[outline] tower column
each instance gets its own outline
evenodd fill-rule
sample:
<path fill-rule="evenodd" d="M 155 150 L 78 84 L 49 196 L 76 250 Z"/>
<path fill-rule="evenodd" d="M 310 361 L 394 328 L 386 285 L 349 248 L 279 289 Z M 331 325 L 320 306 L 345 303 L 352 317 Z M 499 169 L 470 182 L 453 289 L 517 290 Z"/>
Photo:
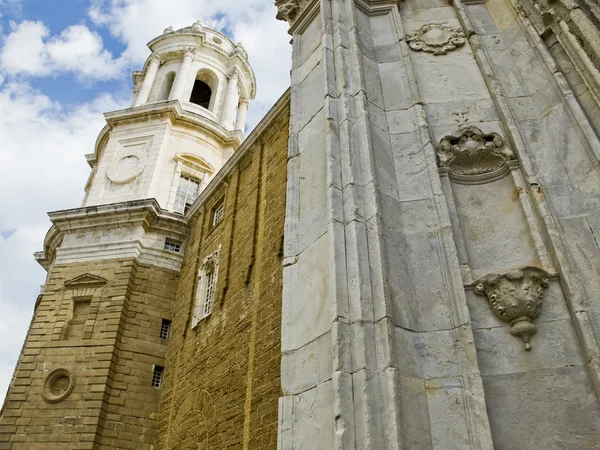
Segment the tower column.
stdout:
<path fill-rule="evenodd" d="M 249 106 L 248 101 L 244 100 L 242 100 L 239 105 L 238 110 L 236 125 L 236 129 L 241 131 L 244 132 L 244 130 L 246 122 L 248 107 Z"/>
<path fill-rule="evenodd" d="M 135 102 L 134 107 L 140 106 L 146 103 L 157 72 L 158 68 L 160 64 L 160 59 L 157 55 L 151 59 L 143 81 L 141 89 L 137 97 Z"/>
<path fill-rule="evenodd" d="M 234 129 L 235 113 L 236 106 L 239 100 L 237 91 L 238 77 L 239 76 L 236 70 L 235 70 L 230 73 L 225 99 L 225 103 L 221 119 L 221 125 L 228 130 Z"/>
<path fill-rule="evenodd" d="M 171 90 L 168 100 L 173 100 L 177 99 L 181 102 L 183 102 L 182 97 L 185 86 L 185 84 L 189 78 L 189 74 L 191 69 L 191 64 L 193 60 L 195 48 L 190 47 L 184 49 L 184 55 L 182 64 L 176 76 L 173 87 Z"/>

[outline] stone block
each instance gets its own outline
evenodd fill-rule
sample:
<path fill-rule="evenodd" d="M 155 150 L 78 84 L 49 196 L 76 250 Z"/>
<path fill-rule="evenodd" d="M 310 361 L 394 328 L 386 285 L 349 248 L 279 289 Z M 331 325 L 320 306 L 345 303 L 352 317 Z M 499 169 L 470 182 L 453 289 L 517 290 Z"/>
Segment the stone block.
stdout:
<path fill-rule="evenodd" d="M 543 448 L 557 450 L 573 448 L 590 450 L 600 448 L 600 428 L 596 424 L 600 423 L 600 410 L 585 367 L 563 367 L 554 369 L 528 371 L 496 376 L 483 377 L 487 406 L 495 449 L 502 450 L 511 450 L 517 448 Z"/>

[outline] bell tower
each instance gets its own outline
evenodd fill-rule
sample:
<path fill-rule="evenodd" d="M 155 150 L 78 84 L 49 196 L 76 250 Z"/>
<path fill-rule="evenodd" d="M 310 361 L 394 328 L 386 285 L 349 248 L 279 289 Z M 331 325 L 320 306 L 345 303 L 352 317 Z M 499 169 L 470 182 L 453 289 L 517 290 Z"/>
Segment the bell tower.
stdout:
<path fill-rule="evenodd" d="M 218 31 L 198 23 L 175 31 L 171 27 L 148 44 L 152 53 L 141 71 L 134 73 L 134 96 L 130 108 L 105 114 L 107 124 L 99 134 L 93 153 L 85 156 L 92 169 L 82 207 L 48 213 L 52 224 L 45 239 L 43 249 L 34 256 L 49 273 L 37 300 L 30 328 L 0 415 L 0 449 L 75 449 L 126 448 L 148 450 L 154 448 L 163 376 L 167 370 L 166 355 L 173 309 L 188 231 L 187 209 L 243 141 L 248 102 L 255 97 L 255 79 L 244 49 Z"/>
<path fill-rule="evenodd" d="M 141 70 L 133 73 L 134 93 L 131 108 L 105 114 L 107 124 L 98 137 L 95 153 L 87 156 L 93 170 L 87 185 L 83 206 L 89 206 L 155 197 L 161 208 L 182 214 L 242 142 L 249 101 L 255 97 L 255 78 L 245 50 L 218 31 L 196 22 L 192 26 L 176 30 L 170 27 L 148 44 L 152 53 Z"/>

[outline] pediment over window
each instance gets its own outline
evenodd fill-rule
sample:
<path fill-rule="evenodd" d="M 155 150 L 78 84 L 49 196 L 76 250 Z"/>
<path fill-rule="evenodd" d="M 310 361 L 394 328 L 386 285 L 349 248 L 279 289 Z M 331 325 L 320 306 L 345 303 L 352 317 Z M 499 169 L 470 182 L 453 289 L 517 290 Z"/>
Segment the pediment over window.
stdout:
<path fill-rule="evenodd" d="M 106 284 L 107 280 L 101 277 L 86 273 L 69 280 L 65 281 L 64 284 L 67 288 L 73 289 L 81 287 L 95 287 L 100 286 Z"/>
<path fill-rule="evenodd" d="M 187 168 L 191 169 L 197 172 L 207 173 L 211 175 L 216 171 L 207 161 L 200 157 L 195 155 L 189 154 L 178 154 L 173 158 L 177 161 L 182 163 Z"/>

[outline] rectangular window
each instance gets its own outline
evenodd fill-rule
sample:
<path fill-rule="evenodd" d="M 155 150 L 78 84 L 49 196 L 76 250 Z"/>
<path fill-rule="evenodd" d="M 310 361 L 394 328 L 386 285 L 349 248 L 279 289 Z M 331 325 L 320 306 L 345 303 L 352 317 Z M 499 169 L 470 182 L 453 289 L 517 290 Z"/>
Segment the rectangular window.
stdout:
<path fill-rule="evenodd" d="M 162 321 L 160 333 L 160 338 L 164 340 L 166 340 L 169 336 L 171 321 L 166 319 L 162 319 Z"/>
<path fill-rule="evenodd" d="M 168 239 L 165 240 L 164 249 L 167 250 L 179 253 L 181 248 L 181 244 L 177 243 L 174 242 Z"/>
<path fill-rule="evenodd" d="M 196 326 L 198 322 L 210 315 L 212 311 L 216 295 L 217 282 L 219 262 L 220 245 L 219 249 L 206 257 L 200 268 L 194 313 L 192 324 L 192 329 Z"/>
<path fill-rule="evenodd" d="M 216 226 L 223 218 L 224 210 L 224 202 L 221 202 L 220 204 L 216 206 L 213 210 L 213 217 L 212 226 Z"/>
<path fill-rule="evenodd" d="M 215 293 L 216 287 L 216 270 L 214 270 L 206 275 L 206 296 L 204 304 L 203 317 L 205 317 L 211 314 L 212 310 Z"/>
<path fill-rule="evenodd" d="M 196 179 L 182 175 L 181 174 L 173 208 L 175 212 L 185 213 L 187 210 L 193 203 L 199 195 L 200 181 Z"/>
<path fill-rule="evenodd" d="M 152 387 L 159 388 L 162 386 L 162 383 L 164 371 L 164 367 L 155 365 L 154 367 L 152 381 Z"/>

